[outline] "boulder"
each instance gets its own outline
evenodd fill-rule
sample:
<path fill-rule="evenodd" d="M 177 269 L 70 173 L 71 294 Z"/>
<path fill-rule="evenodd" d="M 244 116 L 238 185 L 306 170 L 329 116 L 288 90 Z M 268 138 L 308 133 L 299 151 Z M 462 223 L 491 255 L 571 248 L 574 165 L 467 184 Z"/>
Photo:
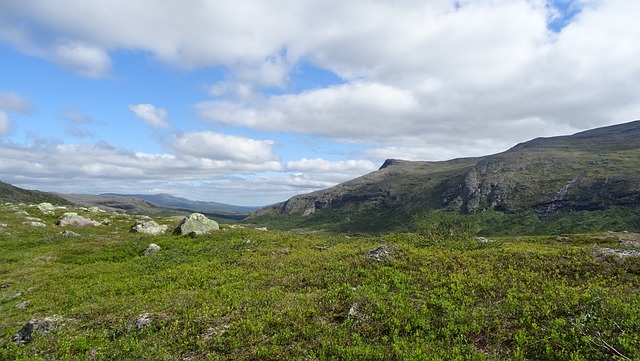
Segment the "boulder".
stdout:
<path fill-rule="evenodd" d="M 149 245 L 146 249 L 145 248 L 144 255 L 151 255 L 157 253 L 161 250 L 161 247 L 157 245 L 152 243 L 153 244 L 149 244 Z"/>
<path fill-rule="evenodd" d="M 130 232 L 135 233 L 141 233 L 155 235 L 164 233 L 168 227 L 165 225 L 161 225 L 156 222 L 152 220 L 140 220 L 131 228 Z"/>
<path fill-rule="evenodd" d="M 56 207 L 52 205 L 53 204 L 46 202 L 44 202 L 39 204 L 38 203 L 37 208 L 43 213 L 49 215 L 53 214 L 56 209 Z"/>
<path fill-rule="evenodd" d="M 208 233 L 212 231 L 219 230 L 219 224 L 215 221 L 209 219 L 201 213 L 193 213 L 182 220 L 178 226 L 175 231 L 176 234 L 187 235 L 199 235 Z"/>
<path fill-rule="evenodd" d="M 62 215 L 56 224 L 59 226 L 66 226 L 70 225 L 81 226 L 98 226 L 101 224 L 98 222 L 85 217 L 81 216 L 74 212 L 67 212 Z"/>

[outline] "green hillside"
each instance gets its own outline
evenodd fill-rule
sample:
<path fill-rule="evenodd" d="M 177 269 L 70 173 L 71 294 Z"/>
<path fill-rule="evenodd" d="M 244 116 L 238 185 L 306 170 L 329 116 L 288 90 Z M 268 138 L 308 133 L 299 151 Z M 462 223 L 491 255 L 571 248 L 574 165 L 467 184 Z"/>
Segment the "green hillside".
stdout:
<path fill-rule="evenodd" d="M 379 170 L 331 188 L 293 197 L 285 202 L 264 208 L 254 213 L 251 221 L 281 228 L 306 228 L 345 232 L 384 232 L 412 229 L 414 217 L 427 217 L 434 212 L 451 212 L 464 215 L 480 229 L 498 234 L 520 233 L 541 234 L 583 231 L 640 230 L 640 138 L 640 121 L 596 129 L 569 136 L 535 139 L 498 154 L 483 157 L 459 159 L 440 162 L 414 162 L 388 159 Z M 484 221 L 500 218 L 502 226 Z M 569 220 L 573 221 L 572 228 L 562 228 Z"/>
<path fill-rule="evenodd" d="M 640 241 L 639 234 L 613 233 L 543 237 L 502 237 L 491 240 L 430 238 L 427 232 L 378 236 L 308 235 L 225 226 L 218 232 L 193 238 L 165 234 L 154 236 L 129 233 L 137 217 L 111 213 L 91 213 L 77 209 L 57 210 L 55 214 L 41 214 L 34 206 L 0 205 L 0 360 L 623 360 L 640 359 Z M 60 227 L 53 225 L 63 211 L 72 211 L 103 221 L 97 227 Z M 162 248 L 157 254 L 143 255 L 150 242 Z M 37 227 L 25 223 L 28 217 L 39 217 L 45 226 Z M 176 218 L 154 218 L 158 223 L 176 227 Z"/>

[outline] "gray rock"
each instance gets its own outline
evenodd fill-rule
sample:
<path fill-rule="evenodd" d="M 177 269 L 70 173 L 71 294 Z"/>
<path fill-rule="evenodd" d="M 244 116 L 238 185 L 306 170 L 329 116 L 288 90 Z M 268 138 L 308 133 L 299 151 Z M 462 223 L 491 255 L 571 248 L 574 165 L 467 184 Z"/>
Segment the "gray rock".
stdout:
<path fill-rule="evenodd" d="M 623 250 L 607 248 L 600 248 L 595 252 L 594 256 L 603 255 L 614 255 L 620 257 L 640 257 L 640 251 L 627 250 Z"/>
<path fill-rule="evenodd" d="M 30 301 L 28 300 L 22 302 L 17 305 L 16 304 L 16 308 L 20 309 L 24 309 L 29 305 Z"/>
<path fill-rule="evenodd" d="M 93 213 L 97 213 L 104 212 L 103 210 L 96 206 L 92 206 L 92 207 L 87 208 L 88 212 Z"/>
<path fill-rule="evenodd" d="M 219 224 L 215 221 L 209 219 L 202 214 L 198 213 L 193 213 L 182 220 L 178 226 L 175 231 L 176 234 L 187 235 L 199 235 L 209 233 L 209 232 L 219 230 Z"/>
<path fill-rule="evenodd" d="M 77 237 L 81 236 L 77 233 L 70 230 L 66 230 L 62 232 L 59 233 L 63 236 L 68 237 Z"/>
<path fill-rule="evenodd" d="M 137 318 L 134 323 L 138 331 L 142 330 L 142 329 L 151 325 L 153 321 L 153 316 L 149 313 L 144 313 Z"/>
<path fill-rule="evenodd" d="M 46 224 L 45 224 L 41 222 L 32 221 L 28 222 L 24 222 L 21 224 L 35 227 L 46 227 Z"/>
<path fill-rule="evenodd" d="M 486 237 L 476 237 L 477 242 L 482 243 L 488 243 L 493 242 L 493 240 L 485 238 Z"/>
<path fill-rule="evenodd" d="M 18 332 L 12 339 L 14 343 L 23 345 L 29 343 L 32 339 L 34 331 L 38 331 L 39 334 L 45 334 L 54 331 L 60 327 L 63 323 L 66 320 L 61 317 L 55 315 L 50 317 L 46 317 L 43 319 L 33 319 L 26 323 Z"/>
<path fill-rule="evenodd" d="M 43 220 L 39 218 L 35 217 L 26 217 L 25 219 L 28 221 L 30 221 L 43 222 Z"/>
<path fill-rule="evenodd" d="M 65 212 L 60 218 L 56 224 L 59 226 L 66 226 L 70 225 L 81 226 L 98 226 L 101 224 L 98 222 L 85 217 L 81 216 L 74 212 Z"/>
<path fill-rule="evenodd" d="M 146 249 L 145 248 L 144 255 L 151 255 L 157 253 L 161 250 L 161 247 L 157 245 L 152 243 L 153 244 L 149 244 L 149 245 Z"/>
<path fill-rule="evenodd" d="M 13 336 L 12 341 L 17 344 L 21 344 L 23 345 L 29 343 L 30 341 L 31 343 L 34 326 L 34 320 L 32 320 L 28 322 L 18 331 L 18 333 Z"/>
<path fill-rule="evenodd" d="M 162 234 L 169 228 L 165 225 L 160 225 L 156 222 L 152 220 L 148 221 L 137 221 L 136 225 L 131 228 L 130 232 L 135 233 L 140 233 L 154 235 Z"/>
<path fill-rule="evenodd" d="M 384 244 L 366 252 L 365 256 L 377 262 L 389 261 L 393 258 L 392 256 L 395 250 L 394 246 Z"/>
<path fill-rule="evenodd" d="M 619 242 L 620 246 L 627 247 L 640 248 L 640 241 L 636 241 L 626 240 L 620 239 Z"/>
<path fill-rule="evenodd" d="M 50 203 L 46 202 L 44 202 L 39 204 L 38 203 L 37 207 L 41 212 L 48 215 L 52 215 L 57 208 Z"/>

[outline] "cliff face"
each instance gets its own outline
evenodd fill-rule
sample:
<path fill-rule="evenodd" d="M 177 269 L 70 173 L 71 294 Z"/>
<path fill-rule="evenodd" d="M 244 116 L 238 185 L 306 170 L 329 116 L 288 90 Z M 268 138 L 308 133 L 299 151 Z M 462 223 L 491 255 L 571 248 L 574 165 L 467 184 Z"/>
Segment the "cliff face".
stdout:
<path fill-rule="evenodd" d="M 274 216 L 279 214 L 312 219 L 334 219 L 340 217 L 357 217 L 364 214 L 370 219 L 369 224 L 387 222 L 389 218 L 410 221 L 413 214 L 440 209 L 471 214 L 491 210 L 512 213 L 533 210 L 542 220 L 562 211 L 586 211 L 603 210 L 616 206 L 627 207 L 640 205 L 640 120 L 631 123 L 595 129 L 570 136 L 536 139 L 520 144 L 502 153 L 483 157 L 458 159 L 441 162 L 416 162 L 392 159 L 385 161 L 379 170 L 330 188 L 294 197 L 284 202 L 258 210 L 251 217 Z"/>

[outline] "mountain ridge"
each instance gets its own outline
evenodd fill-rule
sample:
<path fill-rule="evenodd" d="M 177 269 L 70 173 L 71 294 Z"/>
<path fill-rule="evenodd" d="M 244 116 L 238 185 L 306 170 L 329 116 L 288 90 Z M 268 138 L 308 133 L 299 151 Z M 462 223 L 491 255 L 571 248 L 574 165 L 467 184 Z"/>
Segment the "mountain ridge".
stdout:
<path fill-rule="evenodd" d="M 413 215 L 435 211 L 444 211 L 470 215 L 493 211 L 511 215 L 533 213 L 541 223 L 562 212 L 585 212 L 606 211 L 614 207 L 640 207 L 640 176 L 637 171 L 640 167 L 640 120 L 626 123 L 593 129 L 566 136 L 537 138 L 516 145 L 506 151 L 481 157 L 461 158 L 438 162 L 389 159 L 376 171 L 329 188 L 293 197 L 283 202 L 262 208 L 249 216 L 253 221 L 278 224 L 278 217 L 288 218 L 286 223 L 299 227 L 314 227 L 345 230 L 361 231 L 389 231 L 408 228 Z"/>

